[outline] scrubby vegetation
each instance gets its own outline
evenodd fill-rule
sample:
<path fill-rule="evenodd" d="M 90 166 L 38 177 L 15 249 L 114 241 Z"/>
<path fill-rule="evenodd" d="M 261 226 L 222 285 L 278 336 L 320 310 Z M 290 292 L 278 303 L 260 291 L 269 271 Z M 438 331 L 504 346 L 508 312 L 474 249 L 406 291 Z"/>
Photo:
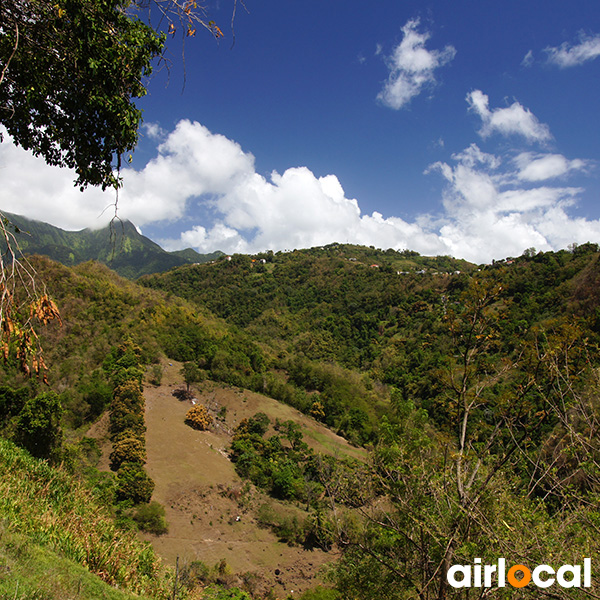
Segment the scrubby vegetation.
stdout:
<path fill-rule="evenodd" d="M 206 430 L 209 428 L 213 421 L 212 417 L 204 406 L 200 405 L 194 405 L 186 414 L 185 422 L 193 428 L 202 431 Z"/>
<path fill-rule="evenodd" d="M 261 378 L 253 376 L 251 363 L 245 363 L 246 387 L 261 390 L 314 416 L 357 443 L 373 443 L 372 465 L 368 470 L 351 468 L 342 476 L 308 476 L 309 455 L 279 432 L 268 437 L 259 422 L 241 423 L 231 448 L 237 471 L 276 497 L 304 502 L 307 481 L 330 487 L 323 496 L 329 529 L 345 551 L 333 577 L 343 597 L 368 598 L 446 597 L 445 564 L 470 563 L 477 557 L 510 556 L 516 561 L 551 555 L 558 562 L 576 561 L 558 540 L 575 538 L 578 555 L 593 555 L 594 537 L 585 524 L 597 520 L 594 504 L 598 488 L 597 444 L 587 445 L 597 427 L 597 294 L 598 248 L 591 244 L 555 253 L 529 253 L 479 270 L 431 263 L 407 269 L 398 262 L 408 258 L 392 252 L 377 254 L 378 268 L 368 264 L 376 256 L 342 245 L 284 255 L 268 255 L 260 265 L 242 256 L 210 267 L 188 268 L 146 279 L 148 285 L 174 291 L 207 306 L 248 333 L 270 359 Z M 295 542 L 303 540 L 304 523 L 292 517 L 276 516 L 265 506 L 261 520 Z M 356 488 L 332 485 L 338 481 L 355 482 Z M 352 505 L 361 507 L 358 513 L 341 510 Z M 203 357 L 210 373 L 210 357 Z"/>
<path fill-rule="evenodd" d="M 145 405 L 142 388 L 143 368 L 141 362 L 142 350 L 129 341 L 125 341 L 111 352 L 104 363 L 114 387 L 113 397 L 110 407 L 110 431 L 113 448 L 110 458 L 112 469 L 116 471 L 116 500 L 123 502 L 130 502 L 135 505 L 150 502 L 154 488 L 154 483 L 144 469 L 146 458 L 145 435 L 146 430 L 144 413 Z"/>
<path fill-rule="evenodd" d="M 25 553 L 52 552 L 86 568 L 106 582 L 134 592 L 159 597 L 165 594 L 168 587 L 159 569 L 159 561 L 150 547 L 138 541 L 134 534 L 120 530 L 115 524 L 108 509 L 100 505 L 91 492 L 75 481 L 66 473 L 34 458 L 8 441 L 0 439 L 0 466 L 2 473 L 0 480 L 0 510 L 4 531 L 16 536 L 12 539 Z"/>

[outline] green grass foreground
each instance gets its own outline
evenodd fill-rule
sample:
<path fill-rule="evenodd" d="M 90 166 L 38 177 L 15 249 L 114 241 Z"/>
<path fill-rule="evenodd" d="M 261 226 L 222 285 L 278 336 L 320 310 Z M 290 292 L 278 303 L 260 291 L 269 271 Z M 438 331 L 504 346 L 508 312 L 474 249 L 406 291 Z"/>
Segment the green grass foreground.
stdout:
<path fill-rule="evenodd" d="M 89 491 L 63 471 L 34 458 L 10 442 L 0 438 L 0 598 L 43 600 L 77 598 L 125 599 L 137 594 L 158 599 L 168 596 L 168 574 L 161 570 L 159 560 L 150 546 L 137 539 L 134 533 L 120 530 L 111 519 L 106 509 L 100 506 Z"/>

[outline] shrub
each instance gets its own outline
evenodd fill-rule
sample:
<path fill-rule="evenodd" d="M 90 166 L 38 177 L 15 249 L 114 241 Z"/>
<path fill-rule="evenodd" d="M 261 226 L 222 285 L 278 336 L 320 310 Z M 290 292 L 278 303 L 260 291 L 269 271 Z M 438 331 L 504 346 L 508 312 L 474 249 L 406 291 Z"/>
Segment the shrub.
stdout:
<path fill-rule="evenodd" d="M 292 512 L 280 509 L 269 503 L 265 503 L 259 507 L 257 515 L 258 524 L 262 527 L 270 528 L 278 537 L 280 541 L 287 543 L 291 545 L 298 544 L 305 544 L 307 537 L 307 527 L 313 525 L 306 520 L 301 521 L 298 516 Z"/>
<path fill-rule="evenodd" d="M 143 441 L 135 437 L 125 437 L 114 443 L 112 452 L 110 455 L 111 469 L 118 470 L 121 465 L 126 462 L 135 463 L 142 465 L 146 463 L 146 452 Z"/>
<path fill-rule="evenodd" d="M 168 525 L 165 516 L 165 508 L 159 503 L 155 501 L 146 504 L 139 505 L 133 515 L 133 518 L 140 530 L 157 535 L 162 535 L 168 533 Z"/>
<path fill-rule="evenodd" d="M 112 396 L 112 386 L 107 383 L 104 379 L 104 374 L 98 370 L 92 373 L 87 380 L 80 384 L 79 389 L 84 401 L 88 407 L 88 412 L 86 416 L 86 420 L 93 420 L 100 416 L 110 403 Z"/>
<path fill-rule="evenodd" d="M 270 423 L 269 417 L 265 413 L 259 412 L 247 419 L 242 419 L 236 428 L 235 433 L 235 437 L 241 437 L 255 434 L 262 437 L 268 430 Z"/>
<path fill-rule="evenodd" d="M 22 409 L 29 397 L 29 390 L 26 388 L 22 388 L 14 390 L 6 386 L 0 386 L 0 421 L 3 425 L 12 417 L 18 414 Z"/>
<path fill-rule="evenodd" d="M 139 384 L 133 379 L 122 384 L 115 388 L 113 400 L 110 409 L 110 430 L 113 437 L 117 434 L 127 429 L 131 429 L 138 433 L 145 431 L 144 424 L 144 407 L 145 401 Z"/>
<path fill-rule="evenodd" d="M 144 400 L 140 383 L 134 379 L 129 379 L 116 386 L 114 390 L 114 395 L 115 401 L 118 401 L 131 410 L 143 410 L 144 404 Z"/>
<path fill-rule="evenodd" d="M 25 448 L 34 456 L 40 458 L 49 458 L 60 448 L 62 440 L 62 433 L 60 422 L 63 410 L 58 396 L 53 392 L 46 392 L 26 401 L 18 417 L 15 438 L 18 444 Z"/>
<path fill-rule="evenodd" d="M 204 379 L 204 375 L 202 371 L 195 362 L 187 362 L 183 364 L 180 373 L 183 377 L 186 384 L 186 389 L 189 393 L 190 389 L 190 385 L 194 383 L 200 382 Z"/>
<path fill-rule="evenodd" d="M 185 587 L 189 590 L 191 590 L 195 587 L 201 584 L 207 584 L 211 578 L 210 568 L 203 561 L 192 561 L 190 564 L 183 567 L 180 572 L 180 580 Z"/>
<path fill-rule="evenodd" d="M 203 431 L 209 428 L 213 421 L 212 417 L 203 405 L 195 405 L 190 409 L 186 415 L 185 422 L 186 424 L 195 429 Z"/>
<path fill-rule="evenodd" d="M 112 378 L 112 382 L 114 387 L 118 387 L 127 382 L 132 381 L 136 382 L 141 385 L 143 379 L 144 371 L 139 367 L 131 367 L 127 368 L 120 368 L 113 373 Z"/>
<path fill-rule="evenodd" d="M 270 419 L 266 414 L 262 412 L 258 412 L 252 417 L 248 421 L 248 433 L 256 433 L 262 436 L 266 433 L 269 427 L 270 423 Z"/>
<path fill-rule="evenodd" d="M 155 364 L 150 368 L 149 377 L 149 381 L 152 385 L 159 386 L 161 385 L 163 373 L 163 367 L 159 364 Z"/>
<path fill-rule="evenodd" d="M 118 414 L 114 413 L 111 416 L 110 430 L 112 443 L 115 443 L 120 440 L 127 437 L 133 437 L 144 441 L 146 429 L 144 415 L 127 412 Z"/>
<path fill-rule="evenodd" d="M 324 407 L 322 403 L 318 401 L 314 401 L 310 409 L 309 414 L 314 418 L 318 420 L 324 420 L 326 416 L 325 414 Z"/>
<path fill-rule="evenodd" d="M 123 463 L 117 473 L 117 485 L 116 496 L 118 501 L 129 500 L 135 504 L 145 503 L 149 503 L 154 489 L 154 483 L 140 464 L 134 463 Z"/>

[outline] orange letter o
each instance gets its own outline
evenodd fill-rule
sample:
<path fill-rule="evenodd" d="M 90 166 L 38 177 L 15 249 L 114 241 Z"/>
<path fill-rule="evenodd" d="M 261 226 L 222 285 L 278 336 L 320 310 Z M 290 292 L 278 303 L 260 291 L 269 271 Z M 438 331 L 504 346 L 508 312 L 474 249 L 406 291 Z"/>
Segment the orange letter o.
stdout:
<path fill-rule="evenodd" d="M 531 572 L 528 568 L 523 565 L 513 565 L 509 570 L 507 576 L 507 580 L 513 587 L 520 588 L 528 585 L 531 579 Z M 521 571 L 523 572 L 523 576 L 520 580 L 515 577 L 516 572 Z"/>

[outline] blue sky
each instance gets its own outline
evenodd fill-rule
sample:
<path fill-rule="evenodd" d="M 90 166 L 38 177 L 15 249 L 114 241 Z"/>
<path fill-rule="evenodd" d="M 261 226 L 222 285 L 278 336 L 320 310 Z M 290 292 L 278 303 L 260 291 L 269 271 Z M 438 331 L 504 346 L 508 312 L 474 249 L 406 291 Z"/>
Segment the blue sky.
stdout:
<path fill-rule="evenodd" d="M 307 247 L 336 241 L 415 250 L 425 254 L 448 254 L 480 262 L 521 254 L 526 248 L 559 249 L 573 242 L 600 241 L 600 118 L 600 5 L 597 0 L 457 1 L 375 1 L 370 4 L 353 0 L 246 0 L 247 12 L 239 5 L 235 22 L 236 43 L 231 49 L 230 0 L 208 3 L 207 10 L 226 35 L 218 43 L 204 30 L 185 40 L 185 90 L 179 31 L 169 42 L 171 70 L 159 69 L 148 83 L 149 95 L 139 103 L 145 114 L 142 135 L 119 196 L 119 215 L 136 223 L 144 233 L 170 250 L 190 246 L 200 251 L 249 252 Z M 0 167 L 4 172 L 0 207 L 72 229 L 105 224 L 114 197 L 91 189 L 82 194 L 71 187 L 72 173 L 49 168 L 8 144 L 0 144 Z"/>

